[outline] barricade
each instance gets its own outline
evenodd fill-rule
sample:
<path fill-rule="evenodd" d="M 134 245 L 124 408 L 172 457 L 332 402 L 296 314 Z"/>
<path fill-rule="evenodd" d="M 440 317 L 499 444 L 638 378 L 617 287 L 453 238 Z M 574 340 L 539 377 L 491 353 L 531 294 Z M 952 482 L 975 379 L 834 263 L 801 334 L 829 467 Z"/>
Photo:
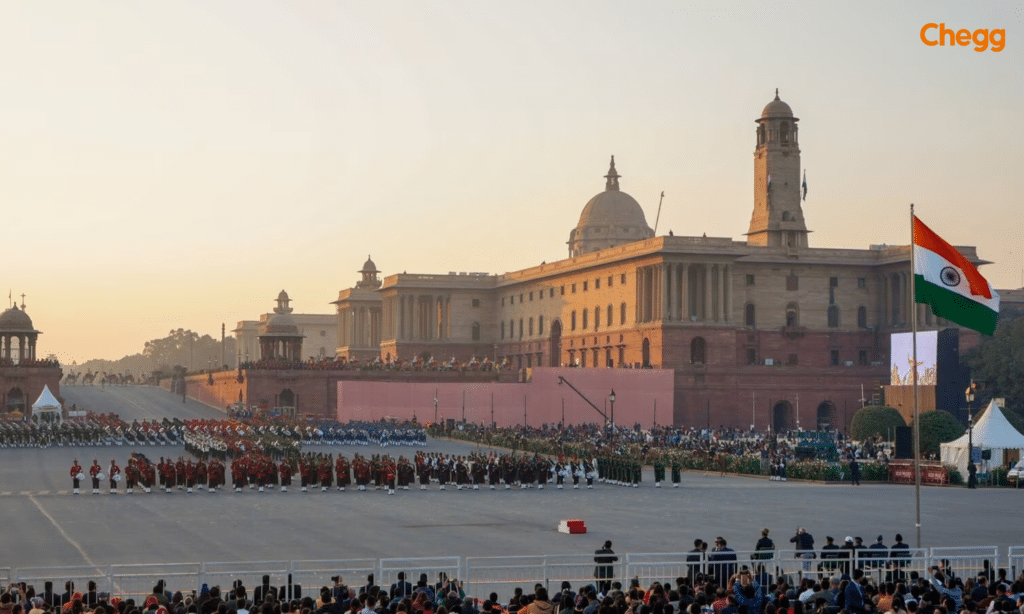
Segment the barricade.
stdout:
<path fill-rule="evenodd" d="M 633 553 L 625 555 L 625 578 L 638 578 L 641 586 L 645 588 L 655 581 L 674 585 L 674 579 L 678 577 L 692 577 L 698 573 L 706 573 L 706 562 L 703 553 Z M 696 560 L 687 561 L 691 557 Z"/>
<path fill-rule="evenodd" d="M 545 577 L 533 582 L 544 584 L 551 595 L 552 590 L 559 590 L 562 581 L 568 581 L 574 587 L 587 584 L 596 584 L 597 581 L 595 577 L 596 566 L 594 555 L 550 555 L 545 557 Z M 621 558 L 613 564 L 613 577 L 605 579 L 610 582 L 621 579 L 624 565 Z M 524 591 L 531 586 L 529 585 L 523 587 Z"/>
<path fill-rule="evenodd" d="M 109 569 L 109 576 L 112 592 L 123 599 L 134 598 L 138 604 L 142 603 L 141 597 L 151 594 L 155 585 L 162 578 L 167 586 L 186 593 L 200 588 L 199 580 L 202 566 L 198 563 L 184 563 L 182 564 L 145 564 L 111 565 Z"/>
<path fill-rule="evenodd" d="M 301 587 L 303 596 L 319 597 L 319 587 L 326 586 L 330 587 L 334 583 L 329 579 L 334 576 L 341 576 L 346 586 L 362 586 L 366 581 L 368 575 L 377 573 L 378 559 L 351 559 L 345 560 L 293 561 L 290 570 L 293 583 Z M 386 589 L 388 585 L 383 585 L 383 580 L 379 581 Z"/>
<path fill-rule="evenodd" d="M 4 586 L 8 586 L 11 582 L 12 578 L 11 572 L 11 568 L 0 568 L 0 585 Z"/>
<path fill-rule="evenodd" d="M 943 567 L 945 560 L 958 578 L 972 578 L 987 567 L 994 572 L 998 567 L 999 555 L 997 546 L 979 546 L 975 547 L 937 547 L 931 549 L 932 565 Z"/>
<path fill-rule="evenodd" d="M 547 578 L 546 556 L 513 556 L 511 557 L 470 557 L 465 560 L 465 593 L 484 599 L 492 592 L 498 593 L 500 599 L 506 601 L 512 596 L 514 587 L 523 587 L 524 591 L 532 588 L 535 583 Z"/>
<path fill-rule="evenodd" d="M 1024 572 L 1024 546 L 1013 546 L 1008 548 L 1008 559 L 1007 563 L 1011 570 L 1010 577 L 1015 578 L 1021 573 Z"/>
<path fill-rule="evenodd" d="M 200 575 L 200 584 L 206 584 L 211 588 L 215 586 L 220 587 L 222 596 L 228 595 L 236 580 L 240 580 L 248 590 L 252 591 L 263 584 L 262 576 L 270 575 L 270 585 L 277 587 L 287 584 L 287 576 L 291 568 L 291 563 L 287 561 L 257 561 L 255 562 L 219 562 L 203 563 Z"/>
<path fill-rule="evenodd" d="M 439 574 L 443 572 L 451 579 L 461 579 L 461 558 L 456 556 L 451 557 L 394 558 L 380 559 L 380 576 L 377 580 L 377 584 L 388 587 L 396 581 L 398 572 L 405 572 L 406 581 L 415 586 L 420 575 L 425 573 L 429 584 L 437 583 Z"/>
<path fill-rule="evenodd" d="M 54 585 L 54 592 L 62 593 L 66 581 L 74 581 L 75 589 L 85 593 L 87 585 L 90 580 L 96 582 L 98 591 L 109 591 L 113 590 L 109 577 L 109 568 L 102 566 L 65 566 L 63 567 L 25 567 L 14 569 L 12 580 L 34 585 L 40 590 L 45 581 L 52 581 Z"/>

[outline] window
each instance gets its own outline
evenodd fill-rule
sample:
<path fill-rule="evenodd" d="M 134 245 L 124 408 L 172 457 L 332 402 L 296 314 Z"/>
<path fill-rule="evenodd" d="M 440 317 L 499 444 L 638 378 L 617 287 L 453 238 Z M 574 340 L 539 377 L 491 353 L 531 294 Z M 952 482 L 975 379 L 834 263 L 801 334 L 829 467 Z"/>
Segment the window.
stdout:
<path fill-rule="evenodd" d="M 866 366 L 869 364 L 868 359 L 868 352 L 865 350 L 859 350 L 858 355 L 858 362 L 860 366 Z"/>
<path fill-rule="evenodd" d="M 320 332 L 320 336 L 323 337 L 327 336 L 326 335 L 326 331 L 325 330 L 321 330 Z"/>
<path fill-rule="evenodd" d="M 798 291 L 799 288 L 798 277 L 794 275 L 789 275 L 786 279 L 786 291 Z"/>
<path fill-rule="evenodd" d="M 503 341 L 505 338 L 505 333 L 506 329 L 504 320 L 501 324 L 500 335 L 500 337 Z"/>
<path fill-rule="evenodd" d="M 522 339 L 524 335 L 524 320 L 520 317 L 519 324 L 519 338 Z"/>
<path fill-rule="evenodd" d="M 528 323 L 529 328 L 528 332 L 529 336 L 533 336 L 534 321 L 533 317 L 530 317 Z"/>
<path fill-rule="evenodd" d="M 553 297 L 554 295 L 554 289 L 553 287 L 549 289 L 549 297 Z M 562 289 L 564 290 L 564 288 Z M 564 291 L 563 292 L 564 295 Z"/>
<path fill-rule="evenodd" d="M 563 285 L 561 286 L 560 287 L 560 296 L 564 296 L 565 292 L 565 286 Z"/>
<path fill-rule="evenodd" d="M 789 303 L 786 308 L 786 327 L 792 327 L 799 326 L 799 306 L 795 303 Z"/>
<path fill-rule="evenodd" d="M 541 289 L 538 293 L 538 300 L 543 300 L 544 295 L 544 291 L 542 290 Z"/>
<path fill-rule="evenodd" d="M 747 274 L 745 277 L 747 286 L 754 286 L 755 284 L 755 275 L 751 274 Z"/>
<path fill-rule="evenodd" d="M 538 335 L 543 335 L 544 333 L 544 317 L 545 316 L 541 315 L 538 318 Z"/>
<path fill-rule="evenodd" d="M 620 282 L 621 284 L 625 284 L 626 282 L 626 274 L 624 273 L 620 275 Z"/>
<path fill-rule="evenodd" d="M 749 365 L 753 365 L 757 363 L 756 348 L 746 348 L 746 363 Z"/>
<path fill-rule="evenodd" d="M 838 277 L 830 277 L 830 281 L 829 283 L 831 288 L 835 288 L 838 287 L 839 283 Z"/>
<path fill-rule="evenodd" d="M 756 320 L 755 318 L 756 314 L 755 307 L 752 303 L 748 303 L 745 307 L 745 325 L 749 327 L 756 327 Z"/>
<path fill-rule="evenodd" d="M 705 364 L 706 346 L 705 338 L 699 337 L 695 337 L 691 342 L 691 358 L 690 362 L 693 364 Z"/>
<path fill-rule="evenodd" d="M 502 297 L 501 302 L 501 306 L 504 307 L 505 305 L 505 297 Z"/>
<path fill-rule="evenodd" d="M 589 310 L 587 309 L 583 309 L 582 312 L 582 329 L 585 330 L 588 328 L 588 314 Z"/>
<path fill-rule="evenodd" d="M 515 337 L 515 321 L 510 319 L 509 324 L 509 337 L 510 339 Z"/>
<path fill-rule="evenodd" d="M 794 366 L 798 365 L 798 355 L 796 354 L 789 354 L 788 357 L 787 364 L 790 366 Z"/>
<path fill-rule="evenodd" d="M 828 307 L 827 313 L 828 327 L 831 328 L 839 328 L 839 316 L 840 314 L 839 309 L 836 305 L 832 305 Z"/>
<path fill-rule="evenodd" d="M 480 341 L 480 325 L 477 321 L 472 324 L 472 329 L 471 333 L 472 337 L 472 340 L 476 341 Z"/>
<path fill-rule="evenodd" d="M 522 293 L 519 296 L 519 301 L 521 305 L 523 302 L 524 296 Z"/>
<path fill-rule="evenodd" d="M 857 286 L 859 288 L 863 289 L 867 287 L 866 280 L 866 278 L 862 277 L 858 277 Z"/>
<path fill-rule="evenodd" d="M 625 326 L 626 320 L 626 313 L 627 307 L 624 301 L 620 306 L 620 324 Z"/>
<path fill-rule="evenodd" d="M 613 285 L 613 276 L 609 276 L 607 281 L 607 285 L 610 287 L 614 286 Z"/>
<path fill-rule="evenodd" d="M 867 311 L 865 306 L 859 306 L 857 314 L 857 324 L 859 328 L 867 328 Z"/>
<path fill-rule="evenodd" d="M 840 362 L 839 350 L 830 350 L 830 362 L 832 366 L 839 366 Z"/>
<path fill-rule="evenodd" d="M 596 278 L 595 281 L 595 289 L 600 289 L 600 278 Z"/>
<path fill-rule="evenodd" d="M 613 321 L 613 308 L 611 304 L 610 303 L 607 307 L 607 316 L 606 320 L 608 326 L 611 326 Z"/>
<path fill-rule="evenodd" d="M 594 312 L 594 330 L 597 331 L 600 325 L 600 307 L 595 307 Z"/>
<path fill-rule="evenodd" d="M 571 327 L 570 325 L 571 330 L 576 330 L 577 326 L 577 315 L 575 310 L 571 312 Z"/>
<path fill-rule="evenodd" d="M 480 300 L 479 298 L 475 298 L 473 299 L 472 300 L 472 307 L 477 308 L 481 307 L 480 306 Z"/>
<path fill-rule="evenodd" d="M 533 297 L 534 293 L 532 292 L 533 291 L 529 292 L 529 301 L 533 302 Z"/>
<path fill-rule="evenodd" d="M 588 281 L 584 281 L 583 284 L 583 290 L 584 292 L 588 290 Z"/>
<path fill-rule="evenodd" d="M 571 291 L 572 293 L 576 293 L 576 284 L 571 284 Z"/>

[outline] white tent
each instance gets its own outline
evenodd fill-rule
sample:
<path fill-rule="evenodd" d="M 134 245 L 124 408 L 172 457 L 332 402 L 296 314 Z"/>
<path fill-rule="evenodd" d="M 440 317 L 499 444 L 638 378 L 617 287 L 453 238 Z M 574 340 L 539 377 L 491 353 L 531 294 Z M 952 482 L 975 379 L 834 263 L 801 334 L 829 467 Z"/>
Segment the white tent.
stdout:
<path fill-rule="evenodd" d="M 44 388 L 36 402 L 32 406 L 33 414 L 40 415 L 44 413 L 55 413 L 59 419 L 61 407 L 60 402 L 57 400 L 48 387 L 48 385 L 44 385 Z"/>
<path fill-rule="evenodd" d="M 1013 427 L 1004 415 L 1002 410 L 992 401 L 973 428 L 973 448 L 992 449 L 992 458 L 988 466 L 993 469 L 1000 466 L 1004 463 L 1003 451 L 1008 450 L 1024 450 L 1024 436 Z M 951 442 L 941 444 L 941 460 L 944 465 L 952 465 L 958 468 L 965 479 L 967 478 L 968 454 L 968 445 L 969 433 Z M 979 471 L 984 471 L 984 467 L 979 467 Z"/>

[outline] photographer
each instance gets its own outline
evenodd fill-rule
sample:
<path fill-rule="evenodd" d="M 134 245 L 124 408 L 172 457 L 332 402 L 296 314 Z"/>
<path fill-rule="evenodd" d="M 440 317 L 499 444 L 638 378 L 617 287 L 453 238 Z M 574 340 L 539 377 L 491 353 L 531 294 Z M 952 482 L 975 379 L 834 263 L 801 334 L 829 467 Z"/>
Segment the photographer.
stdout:
<path fill-rule="evenodd" d="M 811 572 L 811 560 L 815 558 L 814 545 L 814 539 L 803 526 L 797 529 L 796 535 L 788 541 L 795 544 L 796 554 L 797 558 L 804 558 L 803 567 L 803 572 Z"/>
<path fill-rule="evenodd" d="M 766 600 L 762 587 L 752 576 L 750 571 L 745 565 L 739 573 L 731 575 L 729 581 L 732 586 L 733 595 L 739 606 L 747 606 L 747 611 L 751 613 L 758 613 L 762 611 Z"/>

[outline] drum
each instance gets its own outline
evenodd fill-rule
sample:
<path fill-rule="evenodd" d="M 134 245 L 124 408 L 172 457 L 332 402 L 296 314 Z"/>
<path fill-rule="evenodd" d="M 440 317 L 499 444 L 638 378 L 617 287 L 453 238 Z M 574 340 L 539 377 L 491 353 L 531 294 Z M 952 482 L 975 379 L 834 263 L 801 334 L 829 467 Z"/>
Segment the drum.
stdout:
<path fill-rule="evenodd" d="M 76 474 L 75 479 L 79 480 L 83 480 L 85 477 L 85 476 L 84 472 L 78 472 L 80 473 Z"/>
<path fill-rule="evenodd" d="M 99 480 L 104 480 L 106 477 L 104 473 L 100 472 L 96 474 L 96 478 Z"/>
<path fill-rule="evenodd" d="M 116 482 L 120 482 L 122 478 L 122 474 L 120 473 L 118 473 L 114 475 L 112 479 Z"/>

